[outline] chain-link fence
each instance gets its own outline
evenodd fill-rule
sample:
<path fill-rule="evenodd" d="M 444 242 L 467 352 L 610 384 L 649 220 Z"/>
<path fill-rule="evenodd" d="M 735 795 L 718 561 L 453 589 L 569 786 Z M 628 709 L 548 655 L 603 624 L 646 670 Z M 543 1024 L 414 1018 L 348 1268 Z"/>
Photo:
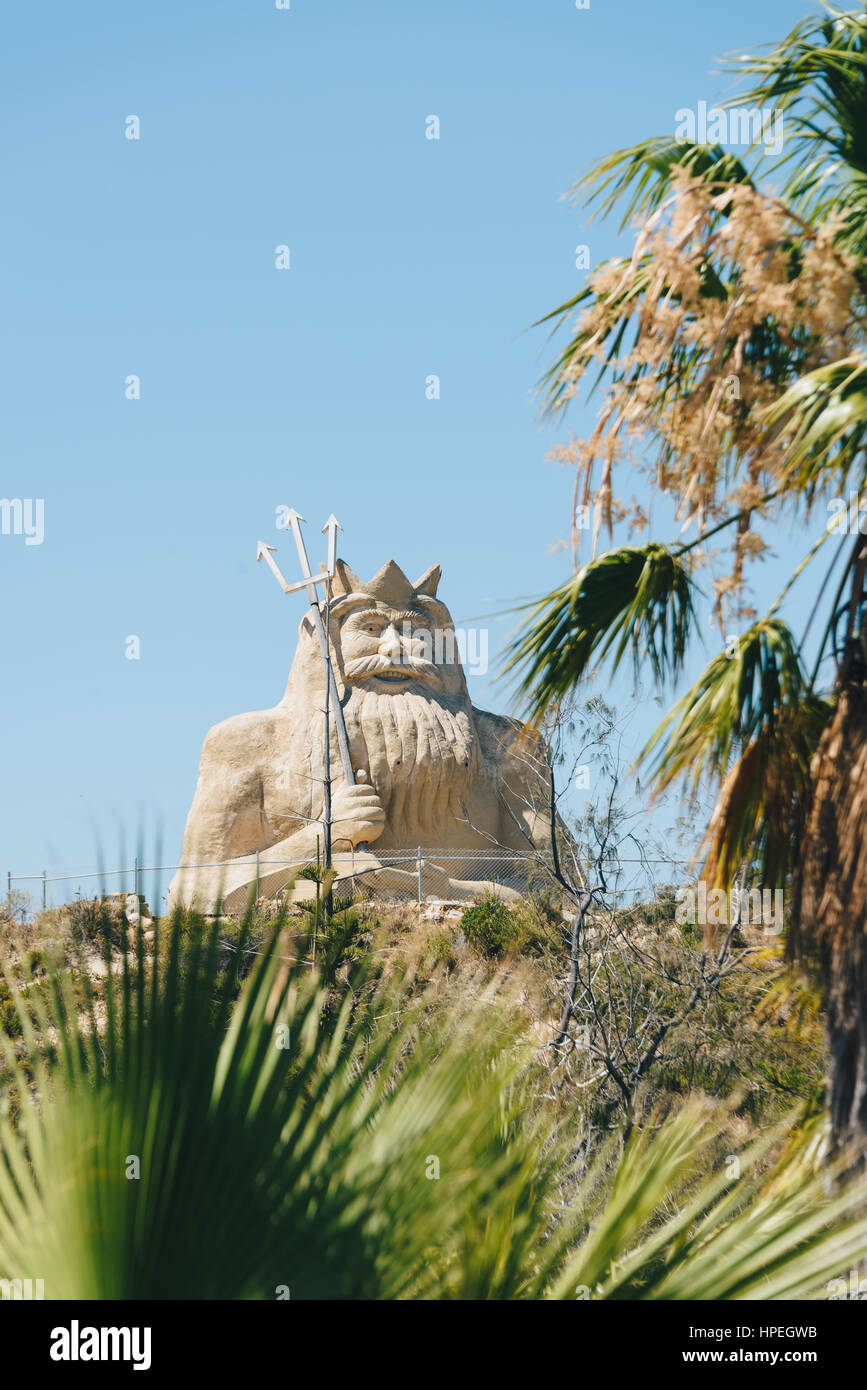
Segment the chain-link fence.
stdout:
<path fill-rule="evenodd" d="M 469 854 L 420 847 L 413 851 L 399 851 L 379 857 L 377 865 L 337 863 L 337 875 L 334 890 L 339 895 L 344 888 L 354 898 L 365 897 L 397 901 L 456 903 L 471 901 L 492 893 L 501 896 L 525 896 L 531 893 L 549 893 L 557 889 L 556 880 L 538 856 L 493 851 Z"/>
<path fill-rule="evenodd" d="M 541 856 L 493 849 L 463 853 L 421 846 L 377 855 L 363 854 L 334 855 L 332 892 L 340 899 L 413 902 L 466 903 L 492 894 L 506 898 L 540 894 L 548 896 L 562 892 Z M 7 874 L 7 904 L 24 915 L 81 898 L 131 894 L 150 896 L 152 910 L 158 913 L 166 908 L 165 884 L 180 870 L 194 884 L 197 873 L 218 874 L 238 870 L 238 860 L 186 865 L 149 865 L 136 858 L 131 865 L 75 873 Z M 243 911 L 252 893 L 258 901 L 298 901 L 317 896 L 317 881 L 323 873 L 308 861 L 270 859 L 267 852 L 261 852 L 250 866 L 250 880 L 225 895 L 221 905 L 228 913 Z"/>

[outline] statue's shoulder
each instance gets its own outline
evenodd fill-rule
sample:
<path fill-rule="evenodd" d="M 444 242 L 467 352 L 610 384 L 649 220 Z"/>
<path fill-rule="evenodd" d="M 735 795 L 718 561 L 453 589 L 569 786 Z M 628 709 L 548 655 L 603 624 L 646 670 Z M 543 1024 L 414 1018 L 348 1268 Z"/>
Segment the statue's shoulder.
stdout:
<path fill-rule="evenodd" d="M 498 715 L 473 707 L 474 720 L 486 758 L 495 761 L 499 759 L 528 761 L 544 765 L 544 741 L 522 721 L 510 716 Z"/>
<path fill-rule="evenodd" d="M 242 758 L 248 763 L 254 761 L 257 755 L 267 753 L 272 742 L 275 725 L 276 710 L 263 710 L 234 715 L 212 726 L 205 737 L 202 750 L 202 761 L 214 758 L 229 762 Z"/>

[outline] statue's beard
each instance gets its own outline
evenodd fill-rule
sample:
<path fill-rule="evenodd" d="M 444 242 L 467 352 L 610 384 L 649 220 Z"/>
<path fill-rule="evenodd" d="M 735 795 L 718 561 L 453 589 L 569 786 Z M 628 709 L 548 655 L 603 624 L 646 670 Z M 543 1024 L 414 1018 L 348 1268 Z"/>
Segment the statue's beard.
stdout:
<path fill-rule="evenodd" d="M 377 844 L 382 848 L 422 844 L 433 847 L 449 826 L 466 819 L 466 789 L 478 776 L 478 746 L 469 702 L 414 686 L 382 691 L 353 686 L 344 712 L 353 766 L 369 768 L 370 778 L 386 812 L 386 829 Z"/>

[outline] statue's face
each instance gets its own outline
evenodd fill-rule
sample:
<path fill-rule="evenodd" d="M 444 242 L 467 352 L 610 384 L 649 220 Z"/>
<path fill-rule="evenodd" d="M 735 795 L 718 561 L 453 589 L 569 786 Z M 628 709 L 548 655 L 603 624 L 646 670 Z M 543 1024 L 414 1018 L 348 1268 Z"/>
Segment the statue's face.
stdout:
<path fill-rule="evenodd" d="M 339 625 L 339 641 L 343 678 L 346 684 L 382 694 L 422 687 L 445 694 L 460 694 L 465 688 L 452 622 L 442 605 L 436 604 L 436 614 L 420 606 L 398 607 L 372 599 L 369 604 L 349 612 Z"/>
<path fill-rule="evenodd" d="M 458 652 L 454 626 L 446 607 L 431 595 L 384 599 L 355 592 L 338 596 L 331 608 L 329 628 L 336 675 L 347 696 L 341 700 L 353 769 L 365 772 L 386 810 L 386 840 L 394 845 L 436 843 L 466 814 L 463 808 L 469 789 L 479 778 L 479 752 L 471 702 Z M 293 724 L 309 789 L 309 760 L 322 741 L 324 674 L 319 645 L 311 617 L 305 614 L 286 697 L 295 717 Z M 297 717 L 307 710 L 307 720 Z"/>

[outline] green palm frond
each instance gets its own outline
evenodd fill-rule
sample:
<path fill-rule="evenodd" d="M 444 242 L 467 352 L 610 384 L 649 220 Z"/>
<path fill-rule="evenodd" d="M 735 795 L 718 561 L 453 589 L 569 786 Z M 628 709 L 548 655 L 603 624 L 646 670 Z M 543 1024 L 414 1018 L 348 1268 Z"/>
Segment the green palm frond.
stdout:
<path fill-rule="evenodd" d="M 778 163 L 786 171 L 783 195 L 793 199 L 808 218 L 822 219 L 834 211 L 847 213 L 844 238 L 854 251 L 867 252 L 863 213 L 867 207 L 867 14 L 864 9 L 847 11 L 826 5 L 826 16 L 802 20 L 783 41 L 758 54 L 736 54 L 727 61 L 727 69 L 742 77 L 756 80 L 723 103 L 730 108 L 773 108 L 784 111 L 786 126 L 785 149 Z M 753 184 L 757 171 L 720 146 L 696 145 L 663 134 L 611 153 L 578 179 L 568 192 L 598 206 L 598 214 L 606 216 L 622 203 L 621 231 L 636 217 L 646 218 L 661 205 L 670 189 L 673 173 L 681 169 L 711 182 Z"/>
<path fill-rule="evenodd" d="M 556 1297 L 575 1297 L 578 1289 L 590 1289 L 590 1296 L 608 1299 L 725 1300 L 799 1298 L 814 1295 L 830 1280 L 840 1275 L 849 1253 L 860 1245 L 863 1220 L 859 1210 L 859 1195 L 852 1189 L 834 1191 L 815 1162 L 821 1129 L 814 1121 L 794 1134 L 788 1124 L 762 1138 L 739 1156 L 733 1169 L 706 1174 L 708 1140 L 721 1131 L 721 1114 L 694 1100 L 654 1136 L 636 1135 L 611 1181 L 590 1231 L 553 1286 Z M 764 1161 L 773 1144 L 786 1144 L 770 1169 Z M 826 1243 L 829 1222 L 836 1228 L 833 1243 Z M 664 1201 L 670 1214 L 660 1222 L 658 1212 Z M 790 1263 L 787 1253 L 798 1247 L 799 1260 Z"/>
<path fill-rule="evenodd" d="M 712 660 L 689 692 L 675 705 L 644 749 L 642 758 L 657 748 L 654 776 L 662 787 L 681 777 L 694 789 L 706 775 L 725 777 L 732 760 L 766 734 L 773 735 L 801 705 L 808 691 L 796 641 L 786 624 L 780 619 L 764 618 L 755 623 Z"/>
<path fill-rule="evenodd" d="M 532 718 L 537 722 L 586 674 L 591 662 L 612 653 L 612 670 L 617 668 L 627 649 L 631 650 L 636 669 L 647 659 L 657 682 L 677 674 L 681 666 L 693 617 L 693 583 L 687 565 L 666 546 L 654 543 L 644 547 L 624 547 L 607 553 L 585 565 L 573 578 L 537 604 L 512 645 L 507 670 L 521 671 L 520 690 L 529 698 Z"/>
<path fill-rule="evenodd" d="M 806 218 L 821 220 L 837 210 L 845 215 L 841 240 L 859 255 L 867 252 L 864 218 L 867 207 L 867 13 L 863 8 L 849 11 L 826 5 L 826 16 L 802 20 L 783 41 L 756 55 L 735 55 L 728 66 L 744 76 L 757 79 L 750 88 L 731 98 L 727 105 L 773 107 L 784 111 L 786 134 L 784 149 L 776 167 L 784 171 L 783 195 L 793 200 Z"/>
<path fill-rule="evenodd" d="M 867 444 L 867 357 L 854 355 L 807 373 L 794 383 L 766 413 L 767 425 L 776 433 L 783 432 L 791 438 L 786 454 L 787 482 L 811 498 L 822 479 L 831 478 L 842 484 L 857 467 L 862 481 L 865 475 L 865 448 Z"/>
<path fill-rule="evenodd" d="M 747 169 L 738 158 L 718 145 L 700 145 L 667 135 L 650 138 L 607 155 L 571 186 L 567 195 L 597 206 L 594 216 L 607 216 L 625 199 L 620 229 L 624 230 L 635 217 L 645 219 L 657 209 L 671 190 L 673 173 L 683 171 L 714 184 L 752 183 Z"/>

